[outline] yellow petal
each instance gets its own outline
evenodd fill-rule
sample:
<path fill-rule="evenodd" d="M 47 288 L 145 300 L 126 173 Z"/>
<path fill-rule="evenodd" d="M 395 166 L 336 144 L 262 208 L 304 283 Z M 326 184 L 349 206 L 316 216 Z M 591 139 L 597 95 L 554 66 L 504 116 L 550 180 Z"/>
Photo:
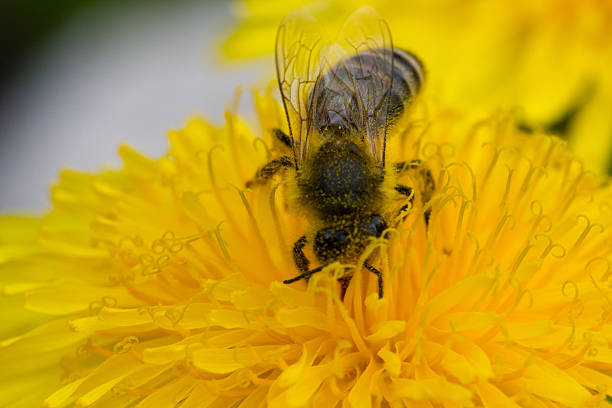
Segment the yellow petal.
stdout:
<path fill-rule="evenodd" d="M 59 389 L 47 398 L 44 402 L 45 407 L 51 408 L 55 408 L 63 405 L 74 393 L 78 387 L 82 384 L 86 377 L 84 377 L 67 384 Z"/>
<path fill-rule="evenodd" d="M 211 393 L 208 386 L 205 384 L 201 383 L 194 386 L 189 395 L 182 404 L 180 408 L 206 408 L 210 406 L 216 399 L 217 401 L 218 396 Z"/>
<path fill-rule="evenodd" d="M 312 366 L 305 369 L 297 382 L 269 403 L 271 408 L 294 407 L 300 407 L 305 405 L 316 391 L 329 374 L 329 368 L 324 366 Z"/>
<path fill-rule="evenodd" d="M 519 405 L 513 401 L 505 394 L 493 385 L 486 381 L 480 381 L 476 386 L 477 391 L 482 401 L 485 408 L 519 408 Z"/>
<path fill-rule="evenodd" d="M 11 245 L 22 245 L 35 243 L 40 228 L 43 224 L 43 220 L 39 217 L 29 216 L 18 216 L 20 215 L 9 216 L 5 215 L 0 217 L 0 246 Z"/>
<path fill-rule="evenodd" d="M 284 369 L 280 375 L 277 380 L 277 385 L 280 387 L 288 387 L 296 382 L 303 371 L 306 365 L 307 359 L 307 354 L 306 347 L 304 346 L 300 357 L 295 363 Z"/>
<path fill-rule="evenodd" d="M 406 325 L 406 321 L 402 320 L 387 320 L 389 321 L 384 321 L 376 331 L 376 332 L 366 337 L 366 340 L 370 342 L 375 343 L 387 340 L 392 338 L 404 332 Z"/>
<path fill-rule="evenodd" d="M 436 318 L 467 298 L 467 299 L 479 296 L 479 293 L 490 288 L 493 283 L 493 279 L 485 274 L 479 274 L 467 278 L 451 286 L 435 296 L 428 304 L 428 317 L 432 320 Z"/>
<path fill-rule="evenodd" d="M 534 356 L 533 363 L 528 365 L 523 378 L 525 385 L 529 391 L 535 394 L 551 400 L 556 401 L 568 406 L 581 406 L 591 397 L 590 393 L 568 374 L 562 370 L 550 363 Z"/>
<path fill-rule="evenodd" d="M 289 349 L 289 346 L 254 346 L 249 348 L 231 349 L 202 349 L 194 351 L 191 357 L 194 365 L 199 369 L 213 373 L 223 374 L 233 372 L 241 368 L 249 367 L 262 362 L 272 363 L 282 354 Z"/>
<path fill-rule="evenodd" d="M 352 407 L 361 407 L 368 408 L 372 407 L 372 403 L 373 379 L 374 375 L 379 369 L 372 359 L 367 367 L 361 374 L 352 388 L 347 399 Z"/>
<path fill-rule="evenodd" d="M 135 408 L 147 408 L 170 407 L 177 406 L 190 392 L 194 386 L 194 379 L 183 377 L 169 383 L 162 388 L 160 388 L 155 391 L 142 400 Z"/>
<path fill-rule="evenodd" d="M 69 287 L 62 285 L 32 290 L 26 294 L 25 305 L 29 310 L 58 316 L 77 313 L 88 310 L 93 302 L 103 298 L 114 299 L 115 302 L 129 306 L 134 304 L 134 299 L 122 288 L 103 288 L 91 285 L 82 285 L 76 284 Z"/>
<path fill-rule="evenodd" d="M 453 401 L 463 406 L 469 407 L 473 405 L 472 400 L 472 393 L 471 391 L 456 384 L 447 381 L 441 378 L 437 379 L 414 380 L 408 379 L 400 378 L 392 380 L 392 383 L 395 394 L 399 397 L 419 401 L 429 400 L 438 401 L 446 400 Z"/>
<path fill-rule="evenodd" d="M 388 346 L 384 346 L 386 347 L 382 349 L 376 354 L 384 361 L 384 368 L 391 376 L 396 377 L 400 376 L 401 365 L 401 361 L 398 354 L 393 352 L 388 349 Z"/>

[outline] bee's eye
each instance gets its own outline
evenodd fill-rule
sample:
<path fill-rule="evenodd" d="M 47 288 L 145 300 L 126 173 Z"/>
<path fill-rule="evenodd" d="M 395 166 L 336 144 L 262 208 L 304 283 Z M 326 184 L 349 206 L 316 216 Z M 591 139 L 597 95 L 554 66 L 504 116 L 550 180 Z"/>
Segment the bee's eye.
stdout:
<path fill-rule="evenodd" d="M 373 215 L 369 220 L 360 224 L 359 229 L 364 233 L 369 236 L 373 236 L 380 237 L 384 231 L 388 227 L 383 217 L 379 215 Z"/>
<path fill-rule="evenodd" d="M 319 231 L 315 237 L 313 249 L 318 258 L 324 262 L 334 260 L 343 254 L 345 254 L 350 244 L 350 236 L 353 228 L 349 227 L 347 229 L 330 227 Z"/>
<path fill-rule="evenodd" d="M 320 231 L 317 235 L 316 240 L 319 244 L 327 246 L 333 245 L 345 242 L 350 234 L 345 229 L 327 228 Z"/>

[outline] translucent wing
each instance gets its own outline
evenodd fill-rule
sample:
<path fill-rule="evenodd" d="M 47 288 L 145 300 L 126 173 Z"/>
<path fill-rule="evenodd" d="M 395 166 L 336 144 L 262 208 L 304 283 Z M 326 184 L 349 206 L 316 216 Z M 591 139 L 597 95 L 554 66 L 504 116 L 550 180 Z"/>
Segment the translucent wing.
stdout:
<path fill-rule="evenodd" d="M 385 157 L 386 133 L 390 102 L 392 94 L 394 52 L 389 28 L 383 19 L 370 7 L 362 7 L 349 18 L 342 29 L 337 42 L 322 52 L 321 65 L 322 74 L 316 84 L 313 94 L 314 127 L 323 135 L 332 135 L 337 133 L 355 135 L 359 136 L 367 146 L 368 152 L 378 164 L 384 166 Z"/>
<path fill-rule="evenodd" d="M 306 157 L 313 131 L 313 116 L 311 92 L 320 74 L 320 67 L 319 56 L 322 43 L 322 36 L 320 27 L 312 16 L 301 10 L 294 10 L 285 17 L 277 32 L 275 56 L 278 82 L 283 104 L 285 109 L 296 162 L 299 167 Z"/>

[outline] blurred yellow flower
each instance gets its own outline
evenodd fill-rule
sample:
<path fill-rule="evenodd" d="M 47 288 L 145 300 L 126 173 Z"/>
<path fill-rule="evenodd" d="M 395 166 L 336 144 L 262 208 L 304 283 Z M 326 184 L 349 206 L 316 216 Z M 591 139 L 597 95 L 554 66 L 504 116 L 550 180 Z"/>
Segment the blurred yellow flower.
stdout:
<path fill-rule="evenodd" d="M 511 0 L 491 1 L 469 0 L 414 0 L 399 3 L 391 0 L 358 1 L 336 0 L 311 2 L 306 0 L 272 1 L 241 0 L 238 4 L 240 24 L 223 45 L 223 54 L 232 59 L 250 57 L 272 52 L 275 32 L 283 16 L 293 8 L 306 6 L 331 33 L 361 4 L 373 5 L 390 24 L 395 44 L 413 51 L 422 58 L 428 71 L 428 88 L 431 94 L 443 102 L 471 112 L 491 112 L 496 109 L 520 109 L 523 121 L 530 128 L 543 128 L 566 137 L 570 146 L 591 168 L 601 171 L 612 170 L 612 44 L 612 3 L 608 0 Z"/>
<path fill-rule="evenodd" d="M 438 181 L 428 230 L 423 223 L 423 209 L 417 204 L 388 238 L 371 243 L 382 253 L 377 262 L 385 276 L 385 297 L 379 300 L 374 275 L 357 270 L 342 302 L 334 273 L 345 266 L 334 264 L 305 283 L 286 285 L 279 282 L 296 274 L 289 247 L 309 226 L 286 205 L 283 182 L 248 190 L 242 187 L 273 149 L 269 130 L 284 123 L 278 103 L 267 95 L 256 99 L 264 139 L 259 139 L 235 114 L 227 113 L 225 126 L 218 128 L 201 119 L 191 120 L 183 130 L 170 132 L 168 155 L 154 161 L 122 146 L 123 169 L 93 174 L 65 171 L 52 192 L 53 210 L 42 218 L 10 217 L 0 218 L 0 257 L 3 325 L 0 346 L 0 405 L 4 407 L 65 406 L 120 407 L 296 407 L 475 406 L 498 407 L 535 406 L 607 406 L 606 395 L 612 395 L 612 276 L 609 264 L 612 253 L 612 187 L 584 169 L 558 139 L 537 133 L 523 134 L 503 114 L 470 126 L 457 112 L 418 106 L 410 124 L 389 141 L 389 160 L 420 157 L 430 166 Z"/>

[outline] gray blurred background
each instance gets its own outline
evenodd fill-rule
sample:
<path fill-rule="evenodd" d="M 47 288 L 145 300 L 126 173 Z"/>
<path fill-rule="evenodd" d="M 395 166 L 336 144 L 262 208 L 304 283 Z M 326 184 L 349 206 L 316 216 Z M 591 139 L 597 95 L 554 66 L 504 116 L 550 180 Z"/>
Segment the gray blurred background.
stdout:
<path fill-rule="evenodd" d="M 119 144 L 126 142 L 148 156 L 161 156 L 167 147 L 166 130 L 181 127 L 189 116 L 203 115 L 218 123 L 222 122 L 225 107 L 232 99 L 236 86 L 252 84 L 266 78 L 272 63 L 266 59 L 239 66 L 224 63 L 219 55 L 219 42 L 232 28 L 232 11 L 228 2 L 183 0 L 173 1 L 58 0 L 54 1 L 40 0 L 18 1 L 3 6 L 0 32 L 3 60 L 0 71 L 0 212 L 40 212 L 49 209 L 48 188 L 57 178 L 59 170 L 66 167 L 91 171 L 120 164 L 116 154 Z M 249 95 L 243 95 L 240 111 L 252 116 Z"/>

